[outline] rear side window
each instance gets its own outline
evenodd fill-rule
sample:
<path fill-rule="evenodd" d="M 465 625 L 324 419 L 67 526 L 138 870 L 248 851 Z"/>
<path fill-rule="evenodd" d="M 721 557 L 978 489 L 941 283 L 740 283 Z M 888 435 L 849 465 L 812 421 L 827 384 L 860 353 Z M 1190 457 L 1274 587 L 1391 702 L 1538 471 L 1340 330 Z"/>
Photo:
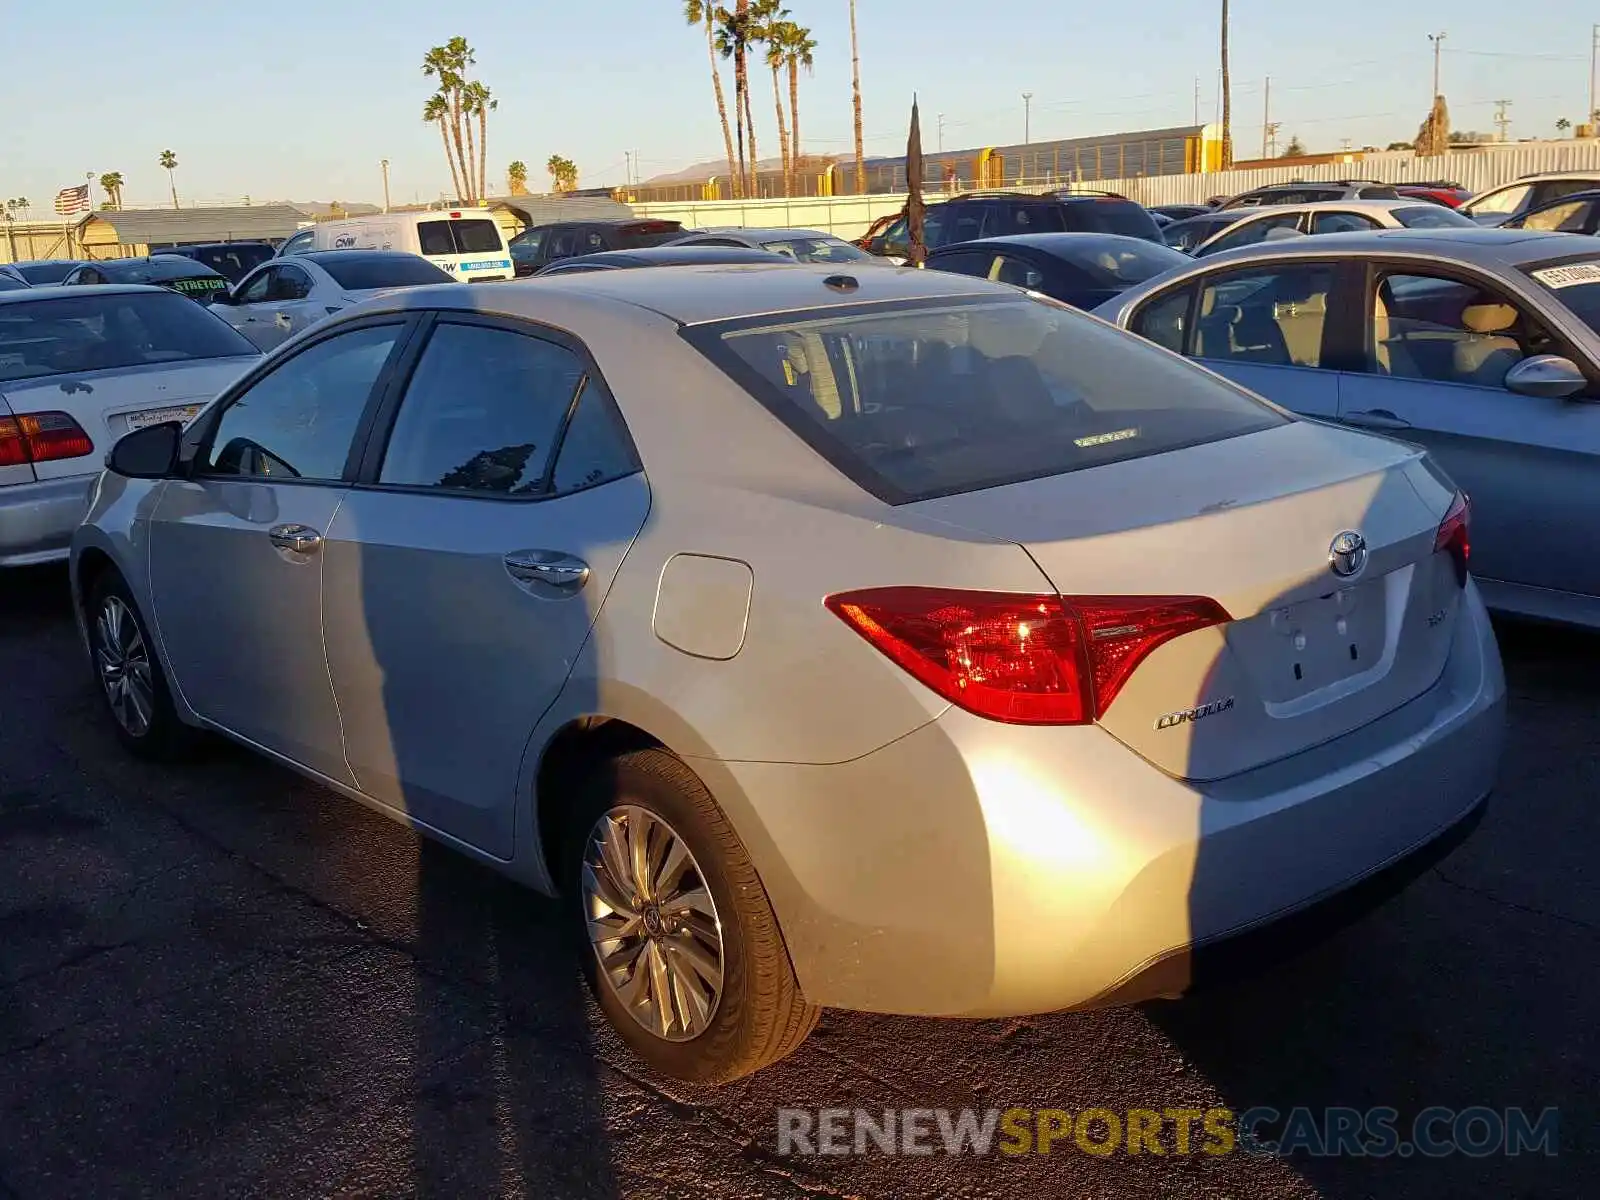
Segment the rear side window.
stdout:
<path fill-rule="evenodd" d="M 996 486 L 1154 454 L 1277 426 L 1287 419 L 1212 377 L 1053 302 L 1021 297 L 1013 300 L 793 314 L 782 319 L 694 327 L 686 335 L 817 451 L 871 493 L 894 504 Z"/>
<path fill-rule="evenodd" d="M 1440 205 L 1429 203 L 1392 209 L 1392 214 L 1401 225 L 1408 228 L 1431 228 L 1472 227 L 1475 223 L 1455 210 Z"/>
<path fill-rule="evenodd" d="M 685 232 L 680 222 L 673 221 L 654 221 L 623 225 L 618 228 L 614 240 L 616 249 L 634 249 L 660 245 L 678 238 Z"/>

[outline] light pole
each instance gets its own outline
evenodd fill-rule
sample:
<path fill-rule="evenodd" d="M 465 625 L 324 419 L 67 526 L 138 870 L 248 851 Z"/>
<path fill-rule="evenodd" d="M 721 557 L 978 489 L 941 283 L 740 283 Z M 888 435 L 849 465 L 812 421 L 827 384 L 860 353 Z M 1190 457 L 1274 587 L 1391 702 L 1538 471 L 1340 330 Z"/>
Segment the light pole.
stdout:
<path fill-rule="evenodd" d="M 1436 98 L 1440 93 L 1440 65 L 1442 46 L 1447 36 L 1446 32 L 1440 31 L 1439 33 L 1428 35 L 1430 41 L 1433 45 L 1433 85 L 1432 98 Z"/>
<path fill-rule="evenodd" d="M 388 213 L 390 209 L 389 160 L 385 158 L 380 161 L 382 175 L 384 204 L 383 212 Z"/>
<path fill-rule="evenodd" d="M 945 119 L 945 115 L 941 113 L 937 115 L 937 143 L 939 151 L 943 151 L 943 134 Z"/>
<path fill-rule="evenodd" d="M 1023 93 L 1022 97 L 1024 101 L 1025 115 L 1024 145 L 1031 143 L 1031 101 L 1033 97 L 1033 93 Z"/>

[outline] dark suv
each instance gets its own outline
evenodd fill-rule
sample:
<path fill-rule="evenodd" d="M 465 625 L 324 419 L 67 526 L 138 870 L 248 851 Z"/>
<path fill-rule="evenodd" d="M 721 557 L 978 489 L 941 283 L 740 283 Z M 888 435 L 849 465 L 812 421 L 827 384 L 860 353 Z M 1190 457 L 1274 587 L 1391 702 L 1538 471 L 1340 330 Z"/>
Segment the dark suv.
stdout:
<path fill-rule="evenodd" d="M 1162 236 L 1156 221 L 1143 206 L 1118 194 L 1108 192 L 1029 194 L 976 192 L 927 206 L 925 217 L 925 242 L 928 250 L 981 238 L 1060 232 L 1088 232 L 1131 236 L 1161 244 Z M 904 258 L 909 252 L 907 225 L 904 214 L 890 226 L 870 239 L 865 249 L 883 257 Z"/>
<path fill-rule="evenodd" d="M 1249 207 L 1341 201 L 1359 199 L 1399 199 L 1398 193 L 1393 185 L 1371 180 L 1331 180 L 1306 182 L 1302 181 L 1264 186 L 1233 197 L 1220 207 L 1225 210 Z"/>
<path fill-rule="evenodd" d="M 152 253 L 184 256 L 199 262 L 221 274 L 234 284 L 258 266 L 274 257 L 274 248 L 266 242 L 226 242 L 177 245 L 165 248 L 151 247 Z"/>
<path fill-rule="evenodd" d="M 531 227 L 513 237 L 509 244 L 517 277 L 530 276 L 551 262 L 594 252 L 617 250 L 632 250 L 659 245 L 683 235 L 686 231 L 678 221 L 625 218 L 553 223 Z"/>

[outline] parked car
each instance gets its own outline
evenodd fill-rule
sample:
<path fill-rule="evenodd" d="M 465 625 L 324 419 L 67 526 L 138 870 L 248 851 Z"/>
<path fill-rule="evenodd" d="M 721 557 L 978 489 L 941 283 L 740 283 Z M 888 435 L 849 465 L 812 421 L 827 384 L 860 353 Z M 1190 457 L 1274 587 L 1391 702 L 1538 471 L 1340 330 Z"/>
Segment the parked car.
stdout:
<path fill-rule="evenodd" d="M 391 289 L 455 282 L 448 273 L 421 256 L 397 251 L 343 250 L 311 252 L 296 256 L 293 261 L 270 261 L 246 277 L 233 292 L 218 292 L 213 301 L 213 311 L 262 350 L 271 349 L 302 330 L 343 309 Z"/>
<path fill-rule="evenodd" d="M 266 242 L 221 242 L 174 246 L 161 249 L 160 254 L 184 256 L 200 262 L 221 274 L 232 284 L 236 284 L 257 267 L 275 256 L 274 248 Z"/>
<path fill-rule="evenodd" d="M 1164 243 L 1170 248 L 1190 253 L 1221 230 L 1250 215 L 1254 210 L 1246 208 L 1226 211 L 1209 211 L 1202 215 L 1173 222 L 1162 230 Z"/>
<path fill-rule="evenodd" d="M 121 286 L 85 289 L 44 286 L 0 293 L 0 568 L 65 560 L 71 533 L 86 512 L 89 494 L 111 444 L 124 433 L 157 422 L 187 419 L 256 360 L 257 350 L 203 309 L 160 287 Z"/>
<path fill-rule="evenodd" d="M 79 265 L 81 260 L 26 260 L 0 265 L 0 275 L 16 280 L 31 286 L 58 284 Z"/>
<path fill-rule="evenodd" d="M 312 228 L 312 247 L 319 251 L 355 249 L 405 252 L 423 257 L 461 282 L 477 283 L 507 280 L 513 277 L 513 264 L 505 235 L 490 209 L 482 207 L 379 214 L 320 223 Z"/>
<path fill-rule="evenodd" d="M 29 289 L 33 286 L 14 276 L 7 274 L 0 274 L 0 291 L 24 290 Z"/>
<path fill-rule="evenodd" d="M 1204 215 L 1212 211 L 1211 206 L 1204 204 L 1171 204 L 1154 206 L 1149 210 L 1153 216 L 1164 216 L 1172 222 L 1185 220 Z"/>
<path fill-rule="evenodd" d="M 1373 180 L 1335 180 L 1331 181 L 1294 182 L 1268 185 L 1248 191 L 1225 201 L 1221 206 L 1223 210 L 1278 205 L 1302 205 L 1312 203 L 1363 199 L 1396 200 L 1398 195 L 1393 185 Z"/>
<path fill-rule="evenodd" d="M 668 244 L 625 251 L 603 251 L 560 260 L 540 269 L 536 278 L 585 272 L 667 266 L 724 265 L 792 263 L 793 259 L 768 251 L 739 247 Z"/>
<path fill-rule="evenodd" d="M 763 250 L 806 263 L 846 263 L 860 265 L 885 265 L 883 261 L 863 251 L 841 238 L 815 230 L 783 228 L 720 228 L 693 231 L 667 244 L 677 246 L 707 246 L 738 247 Z"/>
<path fill-rule="evenodd" d="M 1132 286 L 1189 263 L 1189 258 L 1180 252 L 1136 238 L 1099 234 L 1049 233 L 976 240 L 932 251 L 925 262 L 927 267 L 996 281 L 1038 292 L 1078 308 L 1092 309 Z"/>
<path fill-rule="evenodd" d="M 851 244 L 869 253 L 875 253 L 873 246 L 877 238 L 905 216 L 903 212 L 887 214 L 874 220 L 862 236 L 853 240 Z"/>
<path fill-rule="evenodd" d="M 1600 623 L 1600 416 L 1600 247 L 1565 234 L 1476 229 L 1391 231 L 1254 246 L 1206 259 L 1188 270 L 1127 292 L 1098 311 L 1108 319 L 1183 353 L 1291 410 L 1423 444 L 1473 499 L 1473 567 L 1491 608 L 1589 626 Z"/>
<path fill-rule="evenodd" d="M 1446 181 L 1436 181 L 1427 183 L 1397 184 L 1395 190 L 1402 199 L 1423 199 L 1452 208 L 1457 208 L 1471 198 L 1472 192 L 1458 183 Z"/>
<path fill-rule="evenodd" d="M 281 242 L 276 249 L 275 256 L 279 258 L 293 256 L 310 252 L 316 249 L 315 239 L 316 227 L 309 227 L 298 231 Z"/>
<path fill-rule="evenodd" d="M 531 227 L 519 233 L 511 240 L 510 249 L 518 277 L 530 275 L 553 262 L 572 257 L 601 251 L 638 249 L 665 244 L 687 232 L 679 221 L 625 218 L 553 223 Z"/>
<path fill-rule="evenodd" d="M 1162 243 L 1161 229 L 1145 209 L 1133 201 L 1112 193 L 1058 194 L 1040 195 L 1004 192 L 975 192 L 926 206 L 923 241 L 929 251 L 966 240 L 1028 233 L 1071 232 L 1111 233 Z M 903 215 L 871 242 L 869 253 L 904 262 L 909 252 L 908 229 Z"/>
<path fill-rule="evenodd" d="M 148 257 L 100 260 L 80 264 L 61 281 L 61 286 L 86 286 L 110 284 L 152 284 L 180 293 L 203 305 L 209 305 L 216 296 L 227 291 L 229 282 L 218 272 L 192 259 L 178 255 L 155 254 Z"/>
<path fill-rule="evenodd" d="M 1572 193 L 1538 207 L 1527 210 L 1503 223 L 1501 228 L 1575 233 L 1593 235 L 1600 231 L 1600 186 L 1594 190 Z"/>
<path fill-rule="evenodd" d="M 1461 205 L 1459 210 L 1479 224 L 1492 227 L 1571 194 L 1600 188 L 1600 171 L 1584 171 L 1580 170 L 1533 174 L 1484 192 Z"/>
<path fill-rule="evenodd" d="M 277 350 L 191 423 L 147 428 L 119 442 L 73 546 L 71 591 L 110 724 L 134 753 L 177 752 L 194 727 L 218 730 L 565 902 L 600 1009 L 650 1068 L 671 1077 L 721 1083 L 783 1057 L 806 1039 L 822 1007 L 964 1017 L 1043 1012 L 1181 991 L 1222 941 L 1355 888 L 1381 867 L 1420 870 L 1469 827 L 1493 781 L 1503 739 L 1505 689 L 1493 633 L 1469 574 L 1465 502 L 1417 447 L 1295 418 L 1181 359 L 1044 298 L 957 274 L 785 264 L 741 269 L 733 287 L 723 267 L 586 272 L 497 288 L 412 288 L 349 309 Z"/>
<path fill-rule="evenodd" d="M 1385 228 L 1476 228 L 1474 222 L 1459 213 L 1437 204 L 1418 201 L 1349 200 L 1298 205 L 1276 205 L 1250 212 L 1234 224 L 1219 231 L 1192 251 L 1194 257 L 1204 257 L 1223 251 L 1264 241 L 1307 235 L 1368 231 Z"/>

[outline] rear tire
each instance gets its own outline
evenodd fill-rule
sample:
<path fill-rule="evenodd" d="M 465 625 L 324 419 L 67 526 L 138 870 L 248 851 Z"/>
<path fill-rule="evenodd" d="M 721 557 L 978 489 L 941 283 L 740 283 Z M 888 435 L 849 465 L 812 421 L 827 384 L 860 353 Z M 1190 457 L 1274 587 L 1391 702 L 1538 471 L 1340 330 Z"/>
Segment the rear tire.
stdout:
<path fill-rule="evenodd" d="M 85 617 L 89 635 L 91 668 L 117 737 L 126 749 L 142 758 L 166 760 L 182 757 L 193 748 L 198 732 L 179 721 L 154 643 L 124 580 L 114 569 L 108 569 L 92 587 Z"/>
<path fill-rule="evenodd" d="M 771 903 L 741 843 L 700 779 L 681 761 L 664 750 L 645 748 L 611 759 L 588 780 L 567 827 L 563 853 L 563 880 L 584 944 L 584 968 L 597 1002 L 628 1046 L 658 1073 L 687 1082 L 726 1084 L 793 1053 L 815 1027 L 821 1011 L 802 998 Z"/>

